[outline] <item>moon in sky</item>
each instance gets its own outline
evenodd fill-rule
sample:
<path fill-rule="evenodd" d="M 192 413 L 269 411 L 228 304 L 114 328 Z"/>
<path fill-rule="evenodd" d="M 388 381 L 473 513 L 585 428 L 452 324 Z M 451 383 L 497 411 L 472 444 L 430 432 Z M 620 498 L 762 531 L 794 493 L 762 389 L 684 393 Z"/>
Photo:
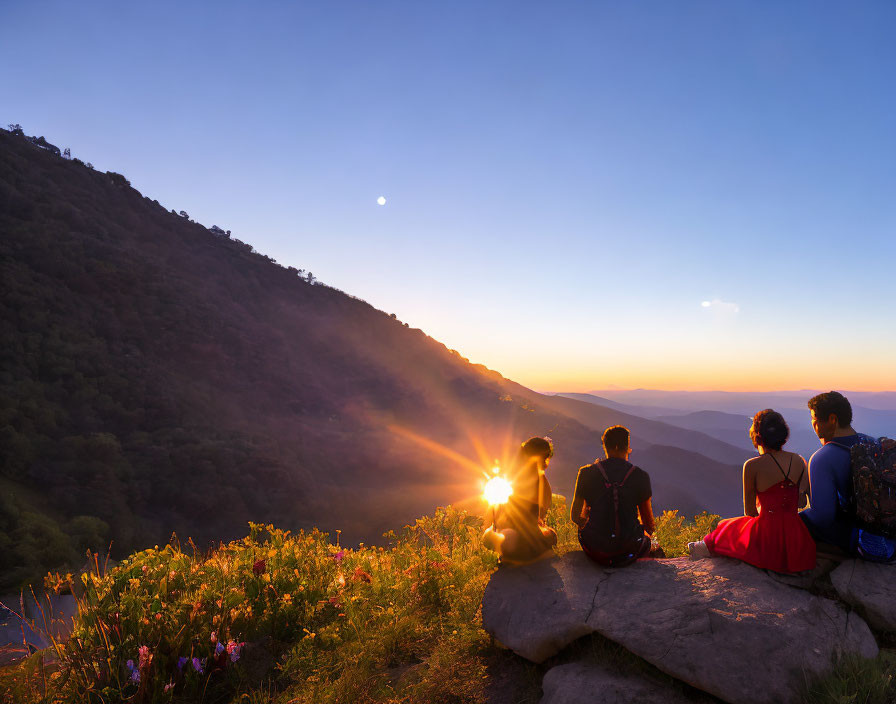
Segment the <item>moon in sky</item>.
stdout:
<path fill-rule="evenodd" d="M 378 205 L 383 206 L 386 204 L 386 198 L 383 196 L 379 196 L 376 201 Z"/>

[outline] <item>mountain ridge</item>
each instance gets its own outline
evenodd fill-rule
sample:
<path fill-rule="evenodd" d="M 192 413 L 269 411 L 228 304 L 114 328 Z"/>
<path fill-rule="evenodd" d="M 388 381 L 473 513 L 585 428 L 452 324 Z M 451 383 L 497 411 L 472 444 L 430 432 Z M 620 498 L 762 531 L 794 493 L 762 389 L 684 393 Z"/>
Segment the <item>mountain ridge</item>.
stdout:
<path fill-rule="evenodd" d="M 587 424 L 564 412 L 562 403 L 512 382 L 367 303 L 277 263 L 219 229 L 206 228 L 138 193 L 121 174 L 99 172 L 0 130 L 0 260 L 3 268 L 0 331 L 8 342 L 0 355 L 0 476 L 22 490 L 4 495 L 0 510 L 0 574 L 13 583 L 38 569 L 76 561 L 85 548 L 105 550 L 112 539 L 116 554 L 166 540 L 173 530 L 203 545 L 240 536 L 248 520 L 299 528 L 342 529 L 345 541 L 374 541 L 384 532 L 450 501 L 476 507 L 483 474 L 495 460 L 505 461 L 523 438 L 550 433 L 557 446 L 550 477 L 556 491 L 570 495 L 577 468 L 600 453 L 600 431 L 592 408 L 574 408 Z M 693 453 L 687 461 L 714 472 L 717 462 Z M 657 453 L 657 472 L 678 471 L 673 461 Z M 37 488 L 45 499 L 39 506 L 27 498 Z"/>

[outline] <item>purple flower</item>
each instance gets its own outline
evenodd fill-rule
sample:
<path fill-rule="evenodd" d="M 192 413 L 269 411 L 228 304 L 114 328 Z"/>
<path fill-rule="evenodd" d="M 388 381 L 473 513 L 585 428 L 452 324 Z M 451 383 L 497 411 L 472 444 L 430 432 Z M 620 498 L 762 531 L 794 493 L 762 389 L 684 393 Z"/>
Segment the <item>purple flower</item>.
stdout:
<path fill-rule="evenodd" d="M 204 670 L 204 662 L 195 656 L 192 660 L 192 665 L 195 671 L 200 674 L 203 674 Z"/>
<path fill-rule="evenodd" d="M 227 645 L 227 652 L 229 656 L 232 663 L 236 663 L 240 657 L 241 649 L 246 643 L 237 643 L 231 640 Z"/>
<path fill-rule="evenodd" d="M 182 671 L 184 666 L 187 662 L 189 658 L 183 657 L 179 657 L 177 663 L 177 665 L 178 669 Z"/>
<path fill-rule="evenodd" d="M 218 642 L 215 649 L 215 656 L 219 656 L 225 649 L 225 646 L 220 642 Z"/>
<path fill-rule="evenodd" d="M 131 682 L 138 683 L 140 682 L 140 676 L 139 669 L 135 665 L 133 660 L 128 660 L 126 663 L 126 668 L 130 671 L 130 675 L 129 679 Z"/>

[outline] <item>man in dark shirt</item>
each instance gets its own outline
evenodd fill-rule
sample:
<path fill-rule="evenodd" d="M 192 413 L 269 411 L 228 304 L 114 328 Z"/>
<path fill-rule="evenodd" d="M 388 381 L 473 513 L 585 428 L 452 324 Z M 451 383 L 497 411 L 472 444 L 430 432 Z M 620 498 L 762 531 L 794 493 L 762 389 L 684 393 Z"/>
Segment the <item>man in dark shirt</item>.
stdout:
<path fill-rule="evenodd" d="M 606 458 L 579 469 L 571 511 L 571 520 L 579 526 L 579 540 L 584 552 L 600 564 L 611 566 L 624 566 L 649 553 L 651 545 L 650 536 L 655 529 L 651 503 L 652 494 L 649 474 L 627 461 L 631 452 L 629 430 L 622 426 L 612 426 L 603 433 L 602 441 Z"/>

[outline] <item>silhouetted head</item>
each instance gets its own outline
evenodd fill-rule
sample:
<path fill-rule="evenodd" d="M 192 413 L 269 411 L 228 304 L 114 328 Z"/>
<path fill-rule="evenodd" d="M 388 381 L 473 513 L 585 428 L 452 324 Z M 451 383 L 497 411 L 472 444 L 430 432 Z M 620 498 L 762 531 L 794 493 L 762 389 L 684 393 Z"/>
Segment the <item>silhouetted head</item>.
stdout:
<path fill-rule="evenodd" d="M 761 446 L 767 450 L 781 450 L 789 436 L 789 427 L 781 414 L 771 409 L 765 409 L 755 414 L 749 432 L 752 443 L 757 449 Z"/>
<path fill-rule="evenodd" d="M 625 455 L 626 457 L 630 449 L 630 431 L 625 427 L 621 425 L 616 425 L 606 429 L 602 436 L 602 442 L 605 452 L 608 457 L 612 456 Z"/>
<path fill-rule="evenodd" d="M 533 437 L 521 444 L 517 458 L 517 463 L 519 467 L 523 467 L 533 461 L 537 461 L 540 467 L 545 466 L 553 455 L 553 445 L 549 439 L 542 437 Z"/>
<path fill-rule="evenodd" d="M 814 396 L 808 401 L 813 429 L 822 441 L 826 441 L 832 439 L 837 429 L 850 428 L 852 420 L 852 411 L 851 406 L 846 397 L 835 391 L 831 391 Z"/>

